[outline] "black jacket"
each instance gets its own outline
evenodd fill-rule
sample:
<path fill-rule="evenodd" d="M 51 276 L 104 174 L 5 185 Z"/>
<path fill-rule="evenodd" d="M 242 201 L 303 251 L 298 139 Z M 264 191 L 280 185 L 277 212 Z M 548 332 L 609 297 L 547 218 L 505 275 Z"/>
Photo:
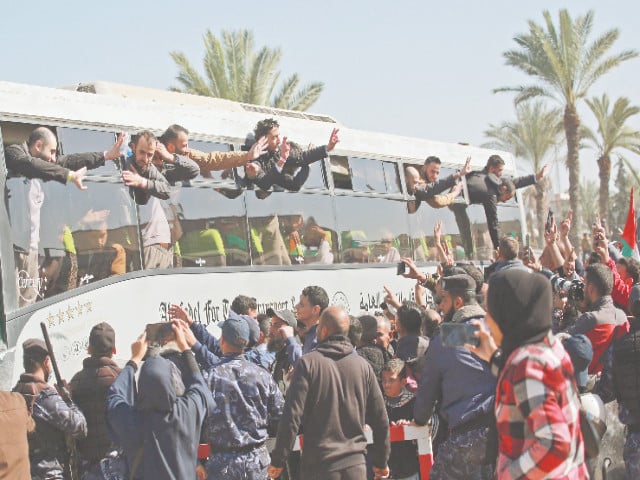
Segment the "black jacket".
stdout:
<path fill-rule="evenodd" d="M 499 243 L 499 225 L 497 213 L 497 208 L 499 189 L 501 183 L 499 178 L 486 172 L 486 170 L 470 172 L 466 177 L 467 188 L 469 196 L 468 201 L 471 204 L 481 204 L 484 208 L 489 232 L 494 248 L 497 248 Z M 517 189 L 522 188 L 536 183 L 535 175 L 529 175 L 512 179 Z"/>
<path fill-rule="evenodd" d="M 293 191 L 298 191 L 308 176 L 309 172 L 308 167 L 311 163 L 321 160 L 328 155 L 326 146 L 321 146 L 309 150 L 303 151 L 300 157 L 290 155 L 282 171 L 278 172 L 276 165 L 280 158 L 278 152 L 268 152 L 259 157 L 256 161 L 261 166 L 261 171 L 256 178 L 250 180 L 262 190 L 267 190 L 274 185 L 278 185 Z M 291 170 L 299 167 L 303 168 L 299 174 L 295 177 L 291 174 Z"/>
<path fill-rule="evenodd" d="M 367 362 L 359 356 L 353 354 L 353 347 L 345 336 L 332 336 L 319 343 L 315 350 L 301 357 L 295 369 L 292 381 L 286 397 L 284 411 L 279 425 L 275 448 L 271 456 L 273 466 L 282 468 L 301 425 L 304 431 L 304 448 L 301 460 L 302 473 L 309 472 L 333 472 L 364 463 L 367 442 L 364 432 L 365 418 L 371 427 L 374 439 L 372 460 L 374 467 L 386 468 L 390 450 L 389 424 L 383 397 L 373 370 Z"/>
<path fill-rule="evenodd" d="M 108 434 L 106 419 L 106 404 L 107 392 L 121 370 L 111 358 L 105 357 L 87 357 L 83 363 L 83 369 L 74 375 L 69 384 L 74 401 L 83 413 L 87 421 L 88 432 L 87 437 L 77 443 L 78 449 L 83 459 L 93 464 L 103 458 L 114 449 Z"/>
<path fill-rule="evenodd" d="M 105 161 L 104 156 L 102 152 L 82 153 L 67 155 L 58 157 L 56 163 L 52 163 L 30 155 L 26 141 L 25 143 L 10 145 L 5 148 L 5 159 L 7 167 L 10 173 L 17 175 L 22 175 L 28 178 L 38 178 L 44 180 L 53 180 L 65 184 L 67 183 L 69 172 L 85 167 L 88 169 L 94 169 L 104 165 Z"/>

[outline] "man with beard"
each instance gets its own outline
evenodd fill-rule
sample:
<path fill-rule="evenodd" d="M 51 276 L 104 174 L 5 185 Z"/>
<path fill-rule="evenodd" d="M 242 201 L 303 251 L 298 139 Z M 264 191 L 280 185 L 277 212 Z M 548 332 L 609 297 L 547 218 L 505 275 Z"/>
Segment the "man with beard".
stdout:
<path fill-rule="evenodd" d="M 611 295 L 613 283 L 613 276 L 611 270 L 604 264 L 595 264 L 587 267 L 585 275 L 584 298 L 578 305 L 579 309 L 584 312 L 577 320 L 575 324 L 568 330 L 571 335 L 585 334 L 591 342 L 593 349 L 593 358 L 589 368 L 589 375 L 596 375 L 602 371 L 602 358 L 614 337 L 614 333 L 617 326 L 626 324 L 628 328 L 626 313 L 615 307 Z"/>
<path fill-rule="evenodd" d="M 329 305 L 329 298 L 327 293 L 322 287 L 316 286 L 307 286 L 302 290 L 299 301 L 295 308 L 297 320 L 297 327 L 303 328 L 304 332 L 303 343 L 302 348 L 294 336 L 294 329 L 286 326 L 281 330 L 283 335 L 287 337 L 287 348 L 288 354 L 294 366 L 297 364 L 301 356 L 315 349 L 317 342 L 317 329 L 320 317 L 322 313 Z"/>
<path fill-rule="evenodd" d="M 289 384 L 290 374 L 293 368 L 293 362 L 289 355 L 287 345 L 291 342 L 298 342 L 297 338 L 292 333 L 297 323 L 295 316 L 291 311 L 287 310 L 276 311 L 268 308 L 267 313 L 271 319 L 268 336 L 267 350 L 271 352 L 275 352 L 275 359 L 272 365 L 271 372 L 278 386 L 283 394 L 285 394 Z M 287 336 L 291 333 L 291 337 Z"/>
<path fill-rule="evenodd" d="M 495 418 L 493 413 L 496 379 L 491 373 L 489 364 L 462 347 L 445 347 L 442 343 L 442 335 L 438 335 L 431 342 L 427 351 L 415 403 L 414 416 L 417 425 L 426 425 L 434 410 L 435 404 L 439 404 L 439 415 L 449 426 L 449 438 L 442 443 L 438 449 L 431 475 L 431 479 L 493 479 L 495 457 L 489 452 L 491 431 L 495 431 Z M 445 322 L 466 323 L 484 318 L 485 312 L 477 303 L 475 281 L 468 274 L 458 274 L 443 278 L 440 306 Z"/>
<path fill-rule="evenodd" d="M 48 350 L 44 342 L 38 339 L 27 339 L 23 344 L 23 360 L 25 371 L 12 391 L 23 394 L 36 425 L 36 430 L 29 438 L 29 453 L 31 468 L 31 475 L 34 480 L 62 480 L 65 476 L 66 465 L 68 460 L 68 454 L 65 447 L 65 435 L 70 435 L 74 437 L 84 437 L 87 433 L 87 423 L 85 417 L 76 405 L 71 402 L 67 403 L 59 391 L 47 383 L 52 372 L 52 368 Z"/>

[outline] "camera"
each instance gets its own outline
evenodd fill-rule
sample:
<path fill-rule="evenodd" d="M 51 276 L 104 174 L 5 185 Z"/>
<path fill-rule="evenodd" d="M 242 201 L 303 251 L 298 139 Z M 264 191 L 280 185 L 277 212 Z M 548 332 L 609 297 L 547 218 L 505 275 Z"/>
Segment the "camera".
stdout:
<path fill-rule="evenodd" d="M 575 302 L 583 301 L 584 297 L 584 290 L 585 284 L 579 280 L 568 280 L 556 274 L 549 279 L 554 293 L 566 293 L 568 299 Z"/>

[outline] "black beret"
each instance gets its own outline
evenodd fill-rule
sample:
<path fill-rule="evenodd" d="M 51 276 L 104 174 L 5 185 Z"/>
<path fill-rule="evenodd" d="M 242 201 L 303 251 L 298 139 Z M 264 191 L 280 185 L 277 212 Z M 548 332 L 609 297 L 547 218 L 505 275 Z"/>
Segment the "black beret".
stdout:
<path fill-rule="evenodd" d="M 474 279 L 470 276 L 466 274 L 457 274 L 443 278 L 441 287 L 443 291 L 447 291 L 454 294 L 462 294 L 466 292 L 471 292 L 475 293 L 476 287 L 476 283 Z"/>

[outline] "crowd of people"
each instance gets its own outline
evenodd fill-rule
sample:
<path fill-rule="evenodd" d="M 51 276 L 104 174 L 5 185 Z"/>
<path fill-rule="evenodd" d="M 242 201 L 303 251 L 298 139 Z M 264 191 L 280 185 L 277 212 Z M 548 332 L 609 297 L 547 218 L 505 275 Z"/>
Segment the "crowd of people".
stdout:
<path fill-rule="evenodd" d="M 466 252 L 472 251 L 465 209 L 470 202 L 484 205 L 496 254 L 495 261 L 483 270 L 470 262 L 456 262 L 443 239 L 443 224 L 437 223 L 434 232 L 439 261 L 437 274 L 422 273 L 410 258 L 401 258 L 406 278 L 415 280 L 415 301 L 400 302 L 389 290 L 379 311 L 355 317 L 330 302 L 325 288 L 313 285 L 302 288 L 295 311 L 270 309 L 259 313 L 257 299 L 243 294 L 236 297 L 217 337 L 178 304 L 169 308 L 170 329 L 148 326 L 131 346 L 131 359 L 123 366 L 113 360 L 116 333 L 107 322 L 93 326 L 89 334 L 89 355 L 68 384 L 48 384 L 54 367 L 47 343 L 33 337 L 22 343 L 24 370 L 12 393 L 1 393 L 3 423 L 0 479 L 168 479 L 374 479 L 419 480 L 417 448 L 413 441 L 390 442 L 389 425 L 431 425 L 434 452 L 433 479 L 590 478 L 602 435 L 603 409 L 586 413 L 588 405 L 618 400 L 620 421 L 628 427 L 624 455 L 628 478 L 640 478 L 640 261 L 622 256 L 599 220 L 593 225 L 592 253 L 581 259 L 570 241 L 571 213 L 557 225 L 552 218 L 545 232 L 545 248 L 539 256 L 510 236 L 499 237 L 496 202 L 508 200 L 516 188 L 534 183 L 546 175 L 546 167 L 535 175 L 515 180 L 502 177 L 503 159 L 492 155 L 483 171 L 472 172 L 468 163 L 450 178 L 439 179 L 440 160 L 429 156 L 422 170 L 406 174 L 417 202 L 454 209 Z M 121 176 L 139 205 L 148 207 L 151 221 L 143 235 L 145 263 L 162 268 L 172 263 L 171 232 L 166 215 L 153 201 L 167 197 L 171 183 L 197 175 L 199 171 L 245 165 L 246 178 L 265 192 L 273 186 L 296 189 L 310 163 L 325 157 L 339 141 L 334 129 L 326 146 L 294 154 L 273 120 L 265 120 L 256 126 L 256 141 L 248 152 L 202 153 L 188 148 L 188 131 L 172 125 L 159 141 L 147 130 L 135 136 Z M 72 182 L 81 189 L 86 168 L 114 159 L 124 140 L 122 136 L 107 152 L 55 161 L 55 135 L 40 127 L 21 148 L 7 149 L 7 165 L 30 177 Z M 33 251 L 16 251 L 16 262 L 29 269 Z M 468 202 L 458 203 L 461 178 L 466 177 Z M 294 451 L 295 436 L 304 433 L 303 452 Z M 372 430 L 373 444 L 367 445 L 365 424 Z M 266 441 L 275 436 L 275 447 L 269 452 Z"/>
<path fill-rule="evenodd" d="M 603 410 L 591 411 L 592 425 L 585 423 L 586 397 L 619 402 L 620 420 L 628 427 L 624 455 L 628 479 L 640 474 L 639 390 L 640 261 L 620 256 L 599 222 L 594 228 L 594 252 L 584 266 L 565 236 L 571 216 L 545 234 L 546 246 L 539 258 L 508 235 L 499 241 L 496 261 L 484 272 L 471 263 L 456 263 L 443 246 L 437 275 L 421 273 L 411 259 L 403 258 L 408 270 L 403 276 L 416 280 L 415 301 L 399 302 L 389 290 L 381 309 L 372 315 L 350 316 L 342 307 L 330 305 L 326 290 L 316 285 L 303 288 L 294 312 L 288 310 L 257 312 L 257 299 L 242 294 L 235 298 L 218 339 L 177 304 L 170 307 L 171 329 L 158 334 L 148 327 L 131 346 L 131 359 L 122 367 L 113 361 L 116 334 L 107 322 L 96 325 L 90 330 L 88 356 L 69 384 L 51 387 L 48 381 L 53 369 L 47 345 L 38 338 L 23 343 L 24 370 L 12 393 L 2 393 L 5 445 L 10 434 L 12 447 L 4 450 L 2 478 L 67 479 L 72 467 L 82 479 L 212 478 L 219 479 L 360 479 L 369 478 L 420 479 L 416 444 L 410 441 L 390 443 L 389 425 L 431 425 L 435 458 L 430 478 L 589 478 L 602 434 Z M 302 453 L 293 450 L 296 435 L 305 433 Z M 365 424 L 373 431 L 373 443 L 367 446 Z M 265 443 L 270 436 L 276 439 L 271 452 Z M 74 440 L 78 451 L 71 456 L 69 439 Z"/>

